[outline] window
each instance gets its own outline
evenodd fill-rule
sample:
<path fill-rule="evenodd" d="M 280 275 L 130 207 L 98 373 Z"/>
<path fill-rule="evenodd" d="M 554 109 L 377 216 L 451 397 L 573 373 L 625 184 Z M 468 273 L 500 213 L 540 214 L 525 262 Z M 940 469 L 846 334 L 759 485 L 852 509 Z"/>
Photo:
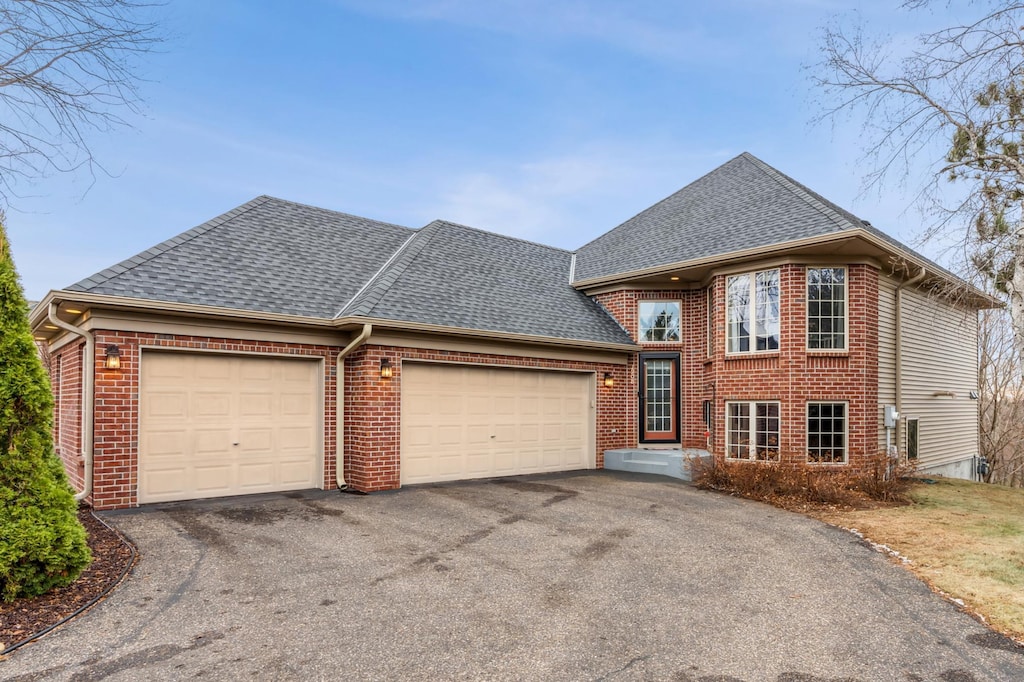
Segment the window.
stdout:
<path fill-rule="evenodd" d="M 847 295 L 846 276 L 846 269 L 842 267 L 828 267 L 824 268 L 807 268 L 807 349 L 846 349 L 846 299 Z"/>
<path fill-rule="evenodd" d="M 919 455 L 919 418 L 909 418 L 906 420 L 907 434 L 907 458 L 911 460 L 916 460 Z"/>
<path fill-rule="evenodd" d="M 639 306 L 639 340 L 646 342 L 680 342 L 680 303 L 676 301 L 640 301 Z"/>
<path fill-rule="evenodd" d="M 779 449 L 780 407 L 778 402 L 727 402 L 726 454 L 727 458 L 768 461 L 779 461 Z"/>
<path fill-rule="evenodd" d="M 807 437 L 807 461 L 811 463 L 845 463 L 847 450 L 847 404 L 843 402 L 810 402 L 808 406 Z"/>
<path fill-rule="evenodd" d="M 727 277 L 727 353 L 737 353 L 778 350 L 779 346 L 779 270 L 775 269 Z"/>

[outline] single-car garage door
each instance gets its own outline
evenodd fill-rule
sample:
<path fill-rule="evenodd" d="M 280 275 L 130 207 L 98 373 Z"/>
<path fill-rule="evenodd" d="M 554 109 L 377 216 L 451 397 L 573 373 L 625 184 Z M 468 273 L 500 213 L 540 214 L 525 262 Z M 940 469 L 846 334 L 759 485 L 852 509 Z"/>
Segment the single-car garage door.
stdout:
<path fill-rule="evenodd" d="M 592 374 L 452 365 L 439 365 L 405 362 L 402 367 L 401 483 L 406 484 L 594 468 L 594 413 L 591 407 Z"/>
<path fill-rule="evenodd" d="M 145 503 L 320 487 L 321 401 L 319 383 L 320 363 L 311 360 L 211 354 L 144 351 L 141 360 L 138 501 Z"/>

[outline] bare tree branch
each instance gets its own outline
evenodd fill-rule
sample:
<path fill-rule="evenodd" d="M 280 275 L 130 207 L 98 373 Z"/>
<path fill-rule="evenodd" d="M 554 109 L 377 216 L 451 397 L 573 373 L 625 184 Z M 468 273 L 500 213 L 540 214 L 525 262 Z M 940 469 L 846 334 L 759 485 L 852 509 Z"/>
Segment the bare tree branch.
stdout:
<path fill-rule="evenodd" d="M 92 172 L 98 165 L 89 146 L 89 133 L 106 131 L 127 124 L 120 111 L 137 112 L 140 103 L 136 70 L 138 58 L 150 51 L 160 40 L 154 24 L 146 18 L 157 4 L 139 0 L 0 0 L 0 202 L 16 195 L 15 186 L 19 179 L 36 179 L 54 172 L 64 172 L 86 167 Z"/>

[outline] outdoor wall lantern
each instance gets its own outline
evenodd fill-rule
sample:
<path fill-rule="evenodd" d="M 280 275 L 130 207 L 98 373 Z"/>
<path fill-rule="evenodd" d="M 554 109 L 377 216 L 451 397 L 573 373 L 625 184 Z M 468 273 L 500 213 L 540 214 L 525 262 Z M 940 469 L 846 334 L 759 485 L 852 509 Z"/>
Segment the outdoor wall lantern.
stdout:
<path fill-rule="evenodd" d="M 612 373 L 606 371 L 603 376 L 603 380 L 604 386 L 609 387 L 614 387 L 614 379 Z"/>
<path fill-rule="evenodd" d="M 393 375 L 393 369 L 389 359 L 385 358 L 382 358 L 380 364 L 380 374 L 381 378 L 390 379 Z"/>
<path fill-rule="evenodd" d="M 106 347 L 105 354 L 105 368 L 112 370 L 118 370 L 121 366 L 120 351 L 118 345 L 111 344 Z"/>

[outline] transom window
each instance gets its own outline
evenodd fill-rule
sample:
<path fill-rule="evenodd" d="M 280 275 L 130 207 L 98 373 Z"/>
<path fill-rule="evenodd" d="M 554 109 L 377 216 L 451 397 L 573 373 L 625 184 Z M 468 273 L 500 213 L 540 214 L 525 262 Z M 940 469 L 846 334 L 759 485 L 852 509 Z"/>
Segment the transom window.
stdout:
<path fill-rule="evenodd" d="M 727 353 L 738 353 L 778 350 L 779 346 L 780 331 L 779 310 L 780 299 L 779 288 L 779 269 L 775 269 L 727 277 Z"/>
<path fill-rule="evenodd" d="M 680 303 L 676 301 L 653 300 L 639 302 L 639 340 L 646 342 L 679 342 L 681 334 L 680 327 Z"/>
<path fill-rule="evenodd" d="M 810 402 L 808 406 L 807 437 L 808 463 L 845 463 L 847 459 L 847 404 L 843 402 Z"/>
<path fill-rule="evenodd" d="M 735 459 L 770 461 L 779 461 L 780 406 L 778 402 L 727 402 L 726 454 L 728 458 Z"/>
<path fill-rule="evenodd" d="M 847 272 L 845 267 L 807 268 L 807 349 L 846 349 Z"/>

